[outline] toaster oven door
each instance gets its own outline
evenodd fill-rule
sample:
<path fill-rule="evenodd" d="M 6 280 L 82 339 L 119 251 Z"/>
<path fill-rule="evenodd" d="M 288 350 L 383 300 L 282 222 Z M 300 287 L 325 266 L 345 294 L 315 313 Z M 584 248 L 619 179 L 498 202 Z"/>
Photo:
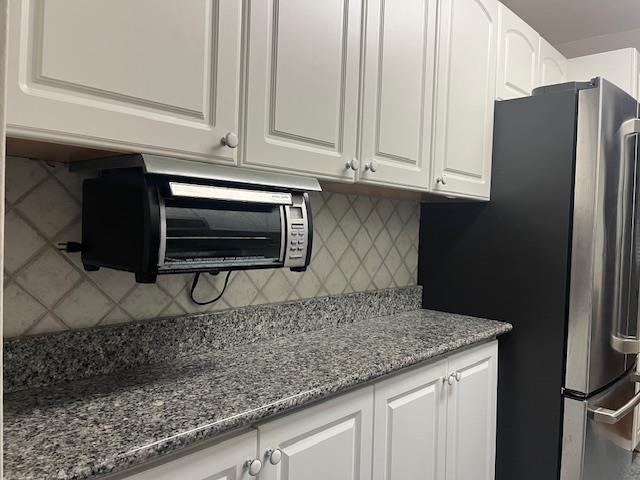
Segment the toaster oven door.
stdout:
<path fill-rule="evenodd" d="M 160 203 L 161 226 L 158 269 L 160 273 L 180 271 L 211 270 L 211 271 L 282 266 L 285 237 L 284 205 L 275 204 L 239 201 L 225 201 L 199 198 L 163 197 Z"/>

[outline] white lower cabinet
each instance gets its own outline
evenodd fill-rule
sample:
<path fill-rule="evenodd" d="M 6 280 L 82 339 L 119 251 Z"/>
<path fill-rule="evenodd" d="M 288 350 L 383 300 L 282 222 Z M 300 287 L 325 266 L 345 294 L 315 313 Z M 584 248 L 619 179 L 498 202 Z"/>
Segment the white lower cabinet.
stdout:
<path fill-rule="evenodd" d="M 404 479 L 443 480 L 445 476 L 446 418 L 446 392 L 448 385 L 444 380 L 447 374 L 447 361 L 445 360 L 383 381 L 375 385 L 374 456 L 373 480 L 399 480 Z"/>
<path fill-rule="evenodd" d="M 373 480 L 402 480 L 412 478 L 427 480 L 494 480 L 497 388 L 497 341 L 459 353 L 448 359 L 391 378 L 375 385 L 374 456 Z"/>
<path fill-rule="evenodd" d="M 255 458 L 257 447 L 257 432 L 253 431 L 230 439 L 214 446 L 204 448 L 176 459 L 168 461 L 138 473 L 134 473 L 125 477 L 114 477 L 129 480 L 174 480 L 178 479 L 201 480 L 247 480 L 251 478 L 245 462 L 249 459 Z"/>
<path fill-rule="evenodd" d="M 451 386 L 447 403 L 447 425 L 446 480 L 493 480 L 495 472 L 495 450 L 497 391 L 497 342 L 490 344 L 452 356 L 449 360 L 449 370 L 456 380 Z"/>
<path fill-rule="evenodd" d="M 259 427 L 259 450 L 264 460 L 260 480 L 366 480 L 371 478 L 372 427 L 373 413 L 373 387 L 367 387 L 299 412 L 265 424 Z M 269 450 L 279 450 L 281 459 L 276 465 L 272 465 Z"/>
<path fill-rule="evenodd" d="M 111 478 L 131 480 L 171 480 L 179 478 L 194 480 L 246 480 L 257 477 L 262 480 L 494 480 L 495 462 L 497 371 L 497 342 L 493 341 L 430 364 L 406 371 L 303 410 L 266 422 L 253 431 L 152 467 Z"/>

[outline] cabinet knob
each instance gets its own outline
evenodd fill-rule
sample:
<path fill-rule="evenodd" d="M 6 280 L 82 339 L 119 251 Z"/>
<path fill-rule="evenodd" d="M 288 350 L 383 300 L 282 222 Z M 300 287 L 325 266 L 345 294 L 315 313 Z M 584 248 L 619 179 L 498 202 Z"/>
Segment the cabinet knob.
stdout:
<path fill-rule="evenodd" d="M 442 380 L 446 383 L 451 386 L 455 381 L 455 377 L 453 373 L 449 375 L 449 376 Z"/>
<path fill-rule="evenodd" d="M 357 171 L 359 168 L 359 162 L 358 160 L 354 158 L 349 162 L 346 163 L 346 169 L 349 170 Z"/>
<path fill-rule="evenodd" d="M 371 161 L 365 164 L 365 170 L 368 170 L 372 172 L 373 173 L 377 171 L 378 166 L 376 161 L 375 160 L 371 160 Z"/>
<path fill-rule="evenodd" d="M 238 145 L 238 137 L 235 133 L 231 132 L 228 132 L 221 140 L 221 144 L 230 148 L 236 148 Z"/>
<path fill-rule="evenodd" d="M 446 185 L 447 183 L 446 175 L 442 175 L 442 176 L 436 178 L 436 184 L 439 184 Z"/>
<path fill-rule="evenodd" d="M 461 382 L 460 381 L 462 377 L 461 373 L 458 371 L 453 375 L 455 375 L 455 379 L 457 382 Z"/>
<path fill-rule="evenodd" d="M 265 457 L 269 459 L 269 462 L 273 465 L 277 465 L 281 460 L 282 456 L 282 452 L 279 448 L 277 449 L 270 449 L 265 452 Z"/>
<path fill-rule="evenodd" d="M 262 467 L 262 462 L 258 459 L 252 459 L 250 458 L 245 461 L 245 466 L 247 469 L 250 476 L 257 476 L 260 471 Z"/>

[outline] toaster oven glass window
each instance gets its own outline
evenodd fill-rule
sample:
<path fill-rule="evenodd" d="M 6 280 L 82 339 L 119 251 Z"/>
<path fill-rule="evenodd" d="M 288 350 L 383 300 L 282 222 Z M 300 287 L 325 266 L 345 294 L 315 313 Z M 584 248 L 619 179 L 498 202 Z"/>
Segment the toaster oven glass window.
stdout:
<path fill-rule="evenodd" d="M 164 262 L 171 267 L 207 264 L 214 268 L 240 266 L 247 264 L 258 264 L 271 265 L 279 262 L 280 256 L 282 232 L 281 221 L 281 206 L 233 202 L 214 202 L 210 201 L 194 202 L 192 198 L 188 202 L 178 199 L 167 200 L 165 207 L 166 229 L 166 248 Z"/>

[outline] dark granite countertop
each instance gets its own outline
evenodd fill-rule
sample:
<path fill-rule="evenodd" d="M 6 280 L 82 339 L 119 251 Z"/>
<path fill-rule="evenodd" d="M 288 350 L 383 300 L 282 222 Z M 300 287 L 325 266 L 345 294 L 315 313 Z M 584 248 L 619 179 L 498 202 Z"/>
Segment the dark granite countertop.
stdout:
<path fill-rule="evenodd" d="M 425 310 L 417 310 L 245 344 L 144 367 L 138 367 L 117 373 L 11 393 L 4 397 L 4 478 L 8 480 L 29 479 L 85 479 L 97 474 L 119 471 L 202 440 L 257 423 L 277 413 L 313 402 L 406 367 L 494 337 L 512 330 L 510 324 Z"/>

